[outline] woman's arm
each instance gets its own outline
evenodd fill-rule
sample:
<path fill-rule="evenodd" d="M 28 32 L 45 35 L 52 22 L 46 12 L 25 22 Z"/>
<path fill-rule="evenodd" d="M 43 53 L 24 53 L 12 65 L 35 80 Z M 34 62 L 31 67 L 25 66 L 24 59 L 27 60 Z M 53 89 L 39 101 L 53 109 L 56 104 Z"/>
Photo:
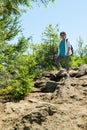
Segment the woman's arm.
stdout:
<path fill-rule="evenodd" d="M 67 54 L 68 57 L 70 51 L 70 47 L 68 47 Z"/>
<path fill-rule="evenodd" d="M 68 56 L 70 52 L 71 46 L 69 41 L 68 40 L 67 49 L 67 54 L 66 52 L 67 56 Z"/>

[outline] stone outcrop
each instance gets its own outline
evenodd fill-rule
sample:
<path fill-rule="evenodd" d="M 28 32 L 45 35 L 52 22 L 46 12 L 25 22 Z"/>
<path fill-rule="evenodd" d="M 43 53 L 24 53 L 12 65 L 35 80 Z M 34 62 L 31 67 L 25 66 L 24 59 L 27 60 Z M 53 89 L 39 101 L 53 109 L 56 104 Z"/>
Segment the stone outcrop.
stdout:
<path fill-rule="evenodd" d="M 0 107 L 0 130 L 87 130 L 87 65 L 83 65 L 78 68 L 72 68 L 70 71 L 70 78 L 66 79 L 66 72 L 64 69 L 59 71 L 55 70 L 56 71 L 45 72 L 38 77 L 35 81 L 35 87 L 32 91 L 30 95 L 28 95 L 25 99 L 18 102 L 7 102 L 3 103 L 1 100 Z"/>

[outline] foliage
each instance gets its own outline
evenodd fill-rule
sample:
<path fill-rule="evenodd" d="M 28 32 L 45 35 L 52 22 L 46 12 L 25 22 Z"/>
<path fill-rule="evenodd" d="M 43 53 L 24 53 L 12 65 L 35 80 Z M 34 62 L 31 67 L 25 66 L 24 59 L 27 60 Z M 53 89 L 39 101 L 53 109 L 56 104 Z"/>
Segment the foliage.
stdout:
<path fill-rule="evenodd" d="M 80 36 L 78 42 L 78 47 L 77 52 L 78 56 L 82 57 L 84 53 L 83 45 L 84 43 L 82 38 Z"/>
<path fill-rule="evenodd" d="M 51 69 L 53 68 L 54 65 L 55 67 L 55 59 L 57 54 L 58 48 L 58 38 L 59 40 L 58 35 L 58 27 L 57 25 L 54 27 L 50 24 L 42 34 L 42 43 L 37 45 L 35 45 L 34 51 L 35 59 L 37 63 L 37 68 L 40 70 L 38 71 L 42 70 Z"/>
<path fill-rule="evenodd" d="M 24 7 L 28 7 L 32 8 L 33 7 L 33 3 L 39 4 L 40 6 L 41 3 L 45 5 L 46 6 L 47 6 L 49 2 L 53 2 L 56 0 L 38 0 L 40 1 L 34 0 L 0 0 L 0 12 L 1 16 L 3 14 L 13 14 L 20 15 L 21 11 L 22 12 L 26 10 L 23 10 L 22 5 Z"/>
<path fill-rule="evenodd" d="M 84 63 L 83 59 L 80 57 L 74 55 L 74 56 L 71 57 L 70 66 L 75 67 L 77 67 Z"/>
<path fill-rule="evenodd" d="M 22 37 L 21 41 L 20 39 L 17 45 L 14 45 L 4 44 L 4 48 L 3 48 L 4 50 L 1 55 L 0 62 L 1 63 L 0 66 L 0 73 L 1 71 L 0 76 L 1 80 L 0 85 L 3 86 L 3 92 L 1 89 L 1 92 L 5 93 L 9 93 L 15 98 L 19 98 L 19 97 L 24 95 L 30 92 L 31 89 L 33 85 L 33 76 L 32 76 L 34 72 L 31 72 L 31 68 L 33 71 L 33 66 L 35 66 L 34 58 L 31 56 L 24 55 L 24 51 L 25 53 L 27 48 L 26 46 L 28 46 L 29 42 L 28 40 L 23 37 Z M 25 42 L 24 43 L 24 44 L 21 43 Z M 20 45 L 20 49 L 19 47 Z"/>
<path fill-rule="evenodd" d="M 85 57 L 83 56 L 87 55 L 87 44 L 86 46 L 82 38 L 80 37 L 79 36 L 78 44 L 77 48 L 76 53 L 79 57 Z"/>
<path fill-rule="evenodd" d="M 13 39 L 14 39 L 14 38 L 21 30 L 19 24 L 19 19 L 18 21 L 19 17 L 18 17 L 4 16 L 0 18 L 0 26 L 1 24 L 0 29 L 0 41 L 9 41 Z"/>
<path fill-rule="evenodd" d="M 1 88 L 0 90 L 0 94 L 8 94 L 17 99 L 25 95 L 31 91 L 33 84 L 33 79 L 36 75 L 37 73 L 35 65 L 36 66 L 35 56 L 27 53 L 30 49 L 30 42 L 31 38 L 30 36 L 27 40 L 23 35 L 18 41 L 18 43 L 12 44 L 11 41 L 20 31 L 21 33 L 21 28 L 19 24 L 19 19 L 22 12 L 26 10 L 21 10 L 25 7 L 29 7 L 29 8 L 33 7 L 33 3 L 39 4 L 43 3 L 46 7 L 47 6 L 49 2 L 54 2 L 54 0 L 42 0 L 38 1 L 32 0 L 0 0 L 0 39 L 0 84 Z"/>
<path fill-rule="evenodd" d="M 82 65 L 80 64 L 85 64 L 86 63 L 87 65 L 87 44 L 86 46 L 82 38 L 80 37 L 79 36 L 78 45 L 76 51 L 76 53 L 71 57 L 70 66 L 77 66 L 75 67 Z"/>
<path fill-rule="evenodd" d="M 36 76 L 41 72 L 45 70 L 49 70 L 54 69 L 56 68 L 55 61 L 58 51 L 58 46 L 59 38 L 58 34 L 59 28 L 58 30 L 58 25 L 54 26 L 50 23 L 49 25 L 42 34 L 41 41 L 41 43 L 37 44 L 33 44 L 31 41 L 32 37 L 26 38 L 22 36 L 18 39 L 18 43 L 12 44 L 11 40 L 15 38 L 15 37 L 21 30 L 20 22 L 19 21 L 20 15 L 24 8 L 26 6 L 30 8 L 33 7 L 33 3 L 39 4 L 43 3 L 46 7 L 47 6 L 49 2 L 53 2 L 56 0 L 38 0 L 40 1 L 34 0 L 0 0 L 0 48 L 0 87 L 1 87 L 0 91 L 0 95 L 10 95 L 10 98 L 19 99 L 27 94 L 31 91 L 34 84 L 33 81 Z M 83 40 L 80 37 L 78 41 L 78 46 L 75 54 L 71 57 L 71 61 L 70 62 L 71 66 L 78 66 L 82 64 L 87 63 L 87 45 L 85 45 Z"/>

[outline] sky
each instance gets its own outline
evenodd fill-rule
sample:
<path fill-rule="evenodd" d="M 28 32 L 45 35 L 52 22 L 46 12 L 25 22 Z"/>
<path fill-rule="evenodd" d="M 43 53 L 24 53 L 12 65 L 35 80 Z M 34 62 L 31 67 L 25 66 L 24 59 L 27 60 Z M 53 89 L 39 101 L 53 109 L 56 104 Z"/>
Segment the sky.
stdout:
<path fill-rule="evenodd" d="M 42 31 L 43 33 L 45 29 L 49 24 L 53 24 L 54 27 L 57 23 L 59 26 L 59 32 L 64 31 L 67 33 L 67 38 L 69 38 L 73 46 L 76 47 L 77 45 L 77 41 L 80 35 L 82 37 L 86 45 L 87 41 L 87 0 L 56 0 L 56 2 L 54 4 L 50 3 L 48 8 L 46 8 L 42 5 L 41 4 L 39 8 L 35 3 L 33 9 L 29 9 L 28 8 L 27 13 L 23 13 L 21 17 L 21 23 L 23 30 L 23 32 L 24 36 L 28 37 L 32 35 L 35 43 L 40 42 Z"/>

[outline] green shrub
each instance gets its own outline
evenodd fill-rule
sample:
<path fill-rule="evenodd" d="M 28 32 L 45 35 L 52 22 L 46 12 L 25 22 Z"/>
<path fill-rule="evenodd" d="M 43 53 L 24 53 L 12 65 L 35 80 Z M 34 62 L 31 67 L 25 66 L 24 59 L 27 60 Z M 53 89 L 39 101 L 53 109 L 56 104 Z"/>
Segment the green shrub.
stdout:
<path fill-rule="evenodd" d="M 75 56 L 72 56 L 70 62 L 70 66 L 72 67 L 76 67 L 80 66 L 80 65 L 85 63 L 84 58 L 79 57 Z"/>

